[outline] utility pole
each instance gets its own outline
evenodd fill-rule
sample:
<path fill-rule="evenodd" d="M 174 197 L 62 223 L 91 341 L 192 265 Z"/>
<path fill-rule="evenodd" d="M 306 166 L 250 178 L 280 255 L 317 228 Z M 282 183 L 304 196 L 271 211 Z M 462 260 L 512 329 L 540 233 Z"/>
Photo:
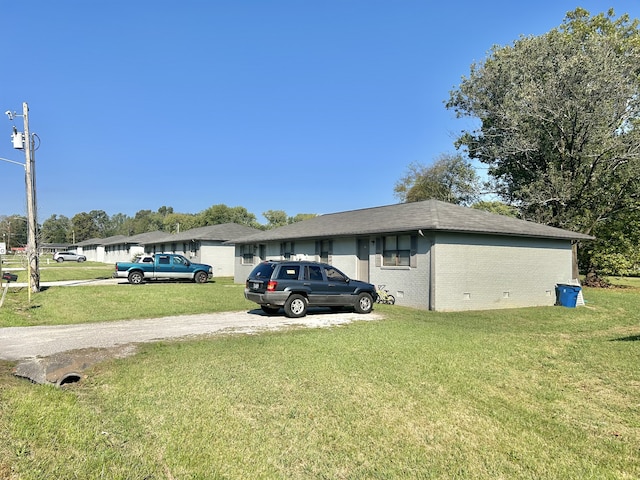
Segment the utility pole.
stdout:
<path fill-rule="evenodd" d="M 35 146 L 33 138 L 36 134 L 31 134 L 29 130 L 28 104 L 24 101 L 23 109 L 24 133 L 18 132 L 14 124 L 13 129 L 12 140 L 14 149 L 24 150 L 25 154 L 25 164 L 8 159 L 0 158 L 0 160 L 24 166 L 25 172 L 26 195 L 27 205 L 27 245 L 26 252 L 28 261 L 29 301 L 31 300 L 31 293 L 39 292 L 40 286 L 39 263 L 37 214 L 36 205 L 35 172 Z M 16 116 L 20 116 L 15 112 L 8 111 L 4 112 L 12 122 Z M 10 231 L 8 240 L 10 241 Z"/>
<path fill-rule="evenodd" d="M 40 286 L 37 221 L 36 197 L 35 182 L 35 171 L 34 142 L 29 130 L 28 104 L 24 101 L 23 106 L 24 134 L 25 166 L 25 173 L 27 204 L 28 236 L 27 241 L 27 252 L 29 268 L 29 280 L 30 290 L 35 293 L 39 292 Z"/>

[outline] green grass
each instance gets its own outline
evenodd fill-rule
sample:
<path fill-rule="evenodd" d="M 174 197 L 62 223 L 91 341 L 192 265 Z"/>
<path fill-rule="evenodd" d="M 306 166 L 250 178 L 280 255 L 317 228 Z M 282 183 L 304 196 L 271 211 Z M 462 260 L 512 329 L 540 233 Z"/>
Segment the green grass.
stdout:
<path fill-rule="evenodd" d="M 507 479 L 514 478 L 623 479 L 640 478 L 640 349 L 640 289 L 585 290 L 587 306 L 575 309 L 556 307 L 457 313 L 437 313 L 387 306 L 376 307 L 387 319 L 319 330 L 294 330 L 250 336 L 231 335 L 191 341 L 146 343 L 134 357 L 109 361 L 93 367 L 85 380 L 62 389 L 31 384 L 10 376 L 10 364 L 3 364 L 0 390 L 0 478 L 40 479 L 57 478 L 163 479 L 202 478 L 323 478 L 327 479 L 416 478 Z M 142 291 L 185 286 L 196 292 L 215 292 L 221 304 L 233 304 L 242 287 L 217 283 L 206 285 L 143 285 Z M 57 289 L 70 293 L 91 287 Z"/>
<path fill-rule="evenodd" d="M 189 282 L 152 282 L 140 285 L 123 284 L 102 286 L 46 287 L 40 292 L 33 295 L 29 305 L 27 288 L 10 289 L 6 295 L 4 305 L 0 310 L 0 327 L 17 326 L 52 325 L 86 323 L 137 318 L 152 318 L 156 317 L 213 312 L 254 309 L 257 305 L 244 299 L 243 292 L 244 285 L 234 284 L 231 278 L 219 277 L 205 284 L 196 284 Z"/>
<path fill-rule="evenodd" d="M 63 262 L 63 263 L 40 261 L 40 278 L 41 282 L 50 282 L 64 280 L 85 280 L 92 279 L 111 278 L 114 271 L 114 265 L 95 262 L 85 262 L 81 263 L 73 262 Z M 3 271 L 10 271 L 18 276 L 17 282 L 26 283 L 28 279 L 25 267 L 26 264 L 14 264 L 3 265 Z M 20 270 L 13 270 L 16 268 L 20 268 Z"/>

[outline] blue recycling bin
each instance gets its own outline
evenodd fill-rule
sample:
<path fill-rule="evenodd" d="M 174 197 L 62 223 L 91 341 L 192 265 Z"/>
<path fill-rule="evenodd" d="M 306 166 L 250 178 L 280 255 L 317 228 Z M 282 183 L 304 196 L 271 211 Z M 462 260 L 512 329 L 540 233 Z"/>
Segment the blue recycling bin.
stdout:
<path fill-rule="evenodd" d="M 580 286 L 562 284 L 556 285 L 557 303 L 562 306 L 571 308 L 575 308 L 577 304 L 577 299 L 579 294 L 581 290 Z"/>

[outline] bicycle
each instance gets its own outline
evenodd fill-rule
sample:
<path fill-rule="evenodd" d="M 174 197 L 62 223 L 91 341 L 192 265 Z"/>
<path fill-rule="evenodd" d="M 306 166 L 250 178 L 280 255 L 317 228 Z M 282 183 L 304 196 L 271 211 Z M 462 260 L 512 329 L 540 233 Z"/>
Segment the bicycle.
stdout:
<path fill-rule="evenodd" d="M 395 304 L 395 297 L 389 293 L 388 289 L 385 289 L 385 284 L 379 284 L 376 292 L 378 296 L 376 302 L 379 303 L 392 305 Z"/>

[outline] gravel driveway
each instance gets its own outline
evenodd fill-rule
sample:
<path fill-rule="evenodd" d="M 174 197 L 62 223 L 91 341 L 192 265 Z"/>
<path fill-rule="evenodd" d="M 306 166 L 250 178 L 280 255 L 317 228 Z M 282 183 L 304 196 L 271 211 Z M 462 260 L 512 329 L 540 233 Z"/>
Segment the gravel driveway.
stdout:
<path fill-rule="evenodd" d="M 72 325 L 0 328 L 0 360 L 16 361 L 37 357 L 45 357 L 62 352 L 90 348 L 108 348 L 133 343 L 147 342 L 164 339 L 227 333 L 257 333 L 262 331 L 277 330 L 293 326 L 313 328 L 334 326 L 359 321 L 378 320 L 382 317 L 374 312 L 364 315 L 351 312 L 335 313 L 319 309 L 299 319 L 288 318 L 283 315 L 269 317 L 260 310 L 166 317 L 155 319 L 145 319 Z"/>

